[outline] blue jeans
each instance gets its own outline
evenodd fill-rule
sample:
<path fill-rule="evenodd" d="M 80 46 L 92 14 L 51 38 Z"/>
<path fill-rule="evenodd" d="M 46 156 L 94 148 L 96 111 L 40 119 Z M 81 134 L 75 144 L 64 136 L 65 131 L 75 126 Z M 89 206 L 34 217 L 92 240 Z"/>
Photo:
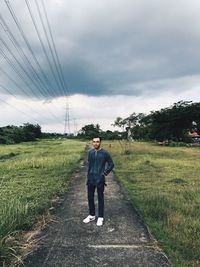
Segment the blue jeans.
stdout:
<path fill-rule="evenodd" d="M 90 184 L 88 184 L 88 197 L 89 213 L 90 215 L 95 216 L 95 205 L 94 196 L 95 190 L 97 187 L 98 202 L 98 217 L 104 217 L 104 184 L 100 185 L 102 186 L 97 186 Z"/>

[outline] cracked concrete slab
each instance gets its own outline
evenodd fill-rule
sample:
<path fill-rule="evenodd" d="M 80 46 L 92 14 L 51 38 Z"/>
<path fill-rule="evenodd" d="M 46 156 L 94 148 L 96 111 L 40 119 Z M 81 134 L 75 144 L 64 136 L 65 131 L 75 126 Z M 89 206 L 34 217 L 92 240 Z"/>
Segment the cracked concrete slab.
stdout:
<path fill-rule="evenodd" d="M 56 218 L 56 222 L 50 224 L 42 233 L 42 238 L 37 249 L 31 252 L 24 261 L 24 266 L 29 267 L 50 267 L 84 266 L 93 267 L 97 266 L 148 267 L 169 267 L 170 264 L 166 256 L 158 246 L 156 241 L 150 234 L 147 228 L 128 199 L 124 190 L 116 176 L 112 172 L 107 178 L 107 185 L 105 188 L 105 222 L 102 227 L 98 227 L 95 221 L 85 225 L 82 221 L 88 214 L 86 183 L 86 167 L 84 164 L 80 169 L 72 178 L 69 189 L 61 206 L 57 208 L 55 214 Z"/>

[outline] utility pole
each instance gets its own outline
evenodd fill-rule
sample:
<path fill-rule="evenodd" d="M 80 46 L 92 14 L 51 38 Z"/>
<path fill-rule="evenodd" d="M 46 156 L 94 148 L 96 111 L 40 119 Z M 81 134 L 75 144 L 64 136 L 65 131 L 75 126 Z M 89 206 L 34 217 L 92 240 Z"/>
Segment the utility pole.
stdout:
<path fill-rule="evenodd" d="M 69 99 L 67 95 L 66 97 L 66 101 L 65 114 L 65 118 L 64 131 L 64 135 L 68 134 L 66 133 L 70 134 L 70 120 L 69 109 L 70 111 L 69 104 Z"/>
<path fill-rule="evenodd" d="M 74 136 L 78 135 L 77 134 L 77 123 L 76 118 L 73 119 L 74 125 Z"/>

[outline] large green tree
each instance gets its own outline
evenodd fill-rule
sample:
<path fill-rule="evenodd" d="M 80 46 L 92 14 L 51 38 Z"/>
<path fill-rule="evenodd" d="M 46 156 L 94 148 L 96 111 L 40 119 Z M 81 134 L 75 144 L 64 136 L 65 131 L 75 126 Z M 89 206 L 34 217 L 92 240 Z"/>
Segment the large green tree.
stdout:
<path fill-rule="evenodd" d="M 137 114 L 134 112 L 125 118 L 117 117 L 113 125 L 119 127 L 123 130 L 123 137 L 128 138 L 133 138 L 137 139 L 144 138 L 145 133 L 146 129 L 146 125 L 142 122 L 142 119 L 146 116 L 142 113 Z"/>
<path fill-rule="evenodd" d="M 29 124 L 31 123 L 26 123 L 22 126 L 18 126 L 10 125 L 0 128 L 0 143 L 6 144 L 19 143 L 25 141 L 32 141 L 36 139 L 36 138 L 40 138 L 42 136 L 41 127 L 37 124 L 38 125 Z"/>
<path fill-rule="evenodd" d="M 99 124 L 93 125 L 95 124 L 91 124 L 83 126 L 79 132 L 77 137 L 88 139 L 92 139 L 95 135 L 99 135 L 101 131 L 100 128 Z"/>
<path fill-rule="evenodd" d="M 149 130 L 149 134 L 152 139 L 167 139 L 180 141 L 181 140 L 185 140 L 187 135 L 188 131 L 195 127 L 195 129 L 198 133 L 200 130 L 200 103 L 193 103 L 189 101 L 181 101 L 174 104 L 170 107 L 153 112 L 145 118 L 146 122 L 150 126 Z"/>
<path fill-rule="evenodd" d="M 197 131 L 200 135 L 200 103 L 194 103 L 190 101 L 179 101 L 171 106 L 157 111 L 151 111 L 150 114 L 146 115 L 142 113 L 137 114 L 133 113 L 129 116 L 125 118 L 117 117 L 113 125 L 119 127 L 125 131 L 127 137 L 129 132 L 134 139 L 150 139 L 163 140 L 167 139 L 170 140 L 185 141 L 188 139 L 187 135 L 188 131 L 193 130 Z"/>

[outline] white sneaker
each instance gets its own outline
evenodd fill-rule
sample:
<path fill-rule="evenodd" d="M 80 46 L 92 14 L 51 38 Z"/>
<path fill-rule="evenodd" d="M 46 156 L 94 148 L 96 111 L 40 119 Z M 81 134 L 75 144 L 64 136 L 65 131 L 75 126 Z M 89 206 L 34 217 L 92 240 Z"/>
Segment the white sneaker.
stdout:
<path fill-rule="evenodd" d="M 84 223 L 88 223 L 95 220 L 96 217 L 91 215 L 88 215 L 83 221 Z"/>
<path fill-rule="evenodd" d="M 102 217 L 98 217 L 97 224 L 97 226 L 102 226 L 103 224 L 104 218 Z"/>

